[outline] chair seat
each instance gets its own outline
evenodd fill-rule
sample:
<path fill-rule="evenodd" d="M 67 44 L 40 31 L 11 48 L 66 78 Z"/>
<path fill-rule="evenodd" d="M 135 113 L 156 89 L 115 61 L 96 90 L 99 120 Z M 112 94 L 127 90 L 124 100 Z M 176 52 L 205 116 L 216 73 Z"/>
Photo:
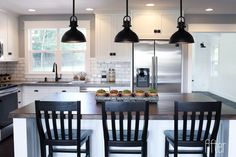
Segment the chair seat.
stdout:
<path fill-rule="evenodd" d="M 179 130 L 178 133 L 178 142 L 179 140 L 178 145 L 181 146 L 189 146 L 187 145 L 192 144 L 192 146 L 199 146 L 199 147 L 204 145 L 206 143 L 203 140 L 204 134 L 205 136 L 205 131 L 203 130 L 201 134 L 202 135 L 200 141 L 197 141 L 197 139 L 198 131 L 194 131 L 194 135 L 193 140 L 190 140 L 190 130 L 187 130 L 186 133 L 186 139 L 187 140 L 183 141 L 183 130 Z M 167 138 L 172 145 L 174 142 L 174 130 L 165 130 L 164 133 Z"/>
<path fill-rule="evenodd" d="M 92 134 L 92 130 L 81 130 L 80 135 L 80 139 L 82 145 L 88 137 Z M 77 131 L 76 129 L 72 129 L 72 140 L 76 140 L 75 141 L 77 140 Z M 65 129 L 65 140 L 69 140 L 69 136 L 68 129 Z M 62 140 L 62 138 L 61 129 L 59 129 L 57 130 L 58 134 L 58 139 L 61 140 Z M 53 140 L 55 140 L 55 137 L 54 132 L 55 131 L 51 130 L 51 135 Z M 49 134 L 45 133 L 46 137 L 46 140 L 49 140 L 51 139 L 48 139 L 48 135 Z"/>
<path fill-rule="evenodd" d="M 137 141 L 141 141 L 142 139 L 142 132 L 144 132 L 140 130 L 139 132 L 138 130 L 138 134 Z M 127 136 L 127 130 L 124 130 L 123 135 L 123 141 L 127 141 L 128 134 Z M 120 141 L 120 132 L 118 129 L 116 132 L 116 141 Z M 135 131 L 131 130 L 130 141 L 134 141 L 134 139 Z M 112 131 L 110 130 L 108 131 L 109 137 L 109 139 L 113 141 Z"/>

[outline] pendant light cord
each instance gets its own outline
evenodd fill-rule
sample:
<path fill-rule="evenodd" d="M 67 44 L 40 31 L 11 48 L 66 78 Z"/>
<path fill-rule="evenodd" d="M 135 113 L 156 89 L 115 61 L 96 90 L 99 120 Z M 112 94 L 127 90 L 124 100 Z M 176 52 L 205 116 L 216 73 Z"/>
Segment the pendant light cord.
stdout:
<path fill-rule="evenodd" d="M 73 0 L 73 15 L 71 16 L 75 16 L 75 0 Z"/>
<path fill-rule="evenodd" d="M 182 12 L 182 0 L 180 0 L 180 17 L 183 17 Z"/>
<path fill-rule="evenodd" d="M 128 0 L 126 0 L 126 16 L 128 16 Z"/>

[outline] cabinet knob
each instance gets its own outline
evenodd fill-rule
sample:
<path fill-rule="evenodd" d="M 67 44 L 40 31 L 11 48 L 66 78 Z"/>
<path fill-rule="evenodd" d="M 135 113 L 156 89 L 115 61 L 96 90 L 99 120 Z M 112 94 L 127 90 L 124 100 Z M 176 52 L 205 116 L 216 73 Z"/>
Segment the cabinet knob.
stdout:
<path fill-rule="evenodd" d="M 12 55 L 12 52 L 8 52 L 8 55 Z"/>
<path fill-rule="evenodd" d="M 34 90 L 34 92 L 38 92 L 38 90 Z"/>
<path fill-rule="evenodd" d="M 66 92 L 66 90 L 62 90 L 62 92 Z"/>

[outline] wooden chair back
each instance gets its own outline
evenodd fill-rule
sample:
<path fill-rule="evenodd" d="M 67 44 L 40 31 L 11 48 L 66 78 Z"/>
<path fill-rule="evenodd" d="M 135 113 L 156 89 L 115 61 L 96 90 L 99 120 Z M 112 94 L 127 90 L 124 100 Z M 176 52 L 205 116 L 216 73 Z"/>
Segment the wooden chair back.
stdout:
<path fill-rule="evenodd" d="M 196 141 L 204 141 L 208 139 L 211 140 L 216 140 L 217 135 L 219 128 L 221 113 L 221 102 L 175 102 L 174 124 L 174 135 L 175 143 L 177 143 L 179 138 L 178 136 L 179 136 L 178 132 L 182 129 L 182 134 L 181 132 L 182 137 L 181 141 L 189 141 L 187 142 Z M 179 120 L 182 120 L 183 124 L 181 127 L 179 124 Z M 186 131 L 189 130 L 191 131 Z"/>
<path fill-rule="evenodd" d="M 149 102 L 142 101 L 132 102 L 122 102 L 124 101 L 118 102 L 108 101 L 102 106 L 103 122 L 103 126 L 104 136 L 106 141 L 137 141 L 139 136 L 140 130 L 140 121 L 142 116 L 144 121 L 143 120 L 142 135 L 142 140 L 146 140 L 147 138 L 148 121 L 149 117 Z M 111 121 L 111 125 L 112 137 L 109 137 L 108 128 L 108 116 L 110 116 Z M 127 121 L 126 125 L 124 120 L 128 120 Z"/>
<path fill-rule="evenodd" d="M 45 140 L 50 143 L 50 142 L 57 141 L 57 142 L 62 141 L 61 144 L 69 145 L 70 143 L 69 141 L 77 142 L 78 145 L 80 145 L 80 122 L 81 118 L 80 109 L 80 101 L 70 102 L 46 101 L 35 101 L 36 107 L 36 120 L 40 138 L 41 140 Z M 76 127 L 77 138 L 75 139 L 72 138 L 72 133 L 73 135 L 72 129 L 75 129 Z M 72 119 L 76 119 L 76 123 L 72 123 Z M 72 112 L 76 112 L 74 116 Z M 73 117 L 75 116 L 76 118 Z"/>

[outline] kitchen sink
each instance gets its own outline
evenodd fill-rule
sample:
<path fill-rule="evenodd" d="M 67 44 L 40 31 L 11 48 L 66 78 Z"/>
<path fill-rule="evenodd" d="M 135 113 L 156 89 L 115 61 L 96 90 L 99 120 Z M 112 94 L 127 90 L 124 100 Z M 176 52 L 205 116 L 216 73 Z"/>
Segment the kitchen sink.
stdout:
<path fill-rule="evenodd" d="M 57 81 L 59 82 L 53 81 L 45 81 L 47 82 L 43 81 L 39 81 L 35 83 L 49 84 L 62 84 L 71 83 L 71 81 Z"/>

